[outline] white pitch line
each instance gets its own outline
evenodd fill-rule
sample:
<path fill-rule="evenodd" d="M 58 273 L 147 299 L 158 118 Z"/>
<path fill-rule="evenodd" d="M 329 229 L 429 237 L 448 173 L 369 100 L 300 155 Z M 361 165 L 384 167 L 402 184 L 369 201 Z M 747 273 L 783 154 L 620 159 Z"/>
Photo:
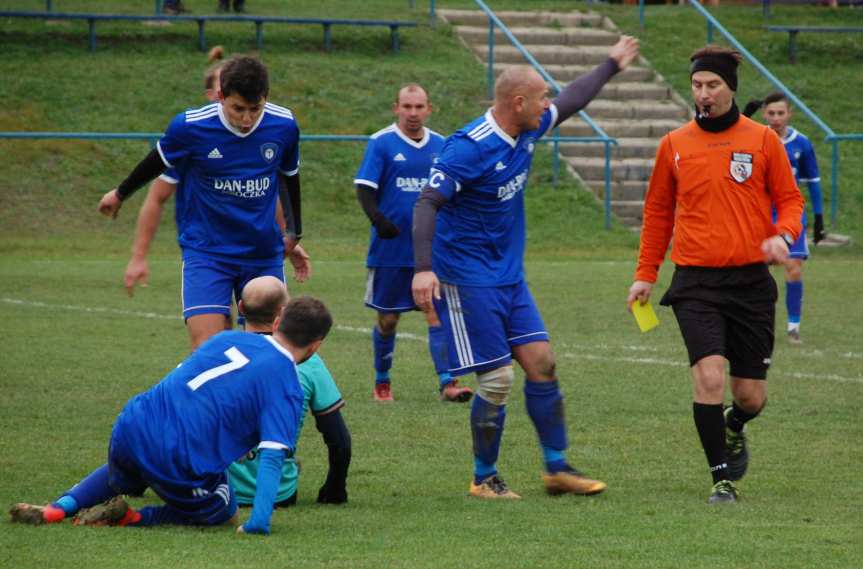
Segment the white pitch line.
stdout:
<path fill-rule="evenodd" d="M 59 309 L 98 314 L 110 314 L 151 319 L 170 320 L 181 320 L 180 315 L 169 315 L 157 313 L 100 307 L 92 307 L 63 304 L 52 304 L 43 302 L 1 297 L 0 301 L 6 304 L 54 309 Z M 561 355 L 569 359 L 581 359 L 599 361 L 605 361 L 676 367 L 689 367 L 687 362 L 647 357 L 625 357 L 603 356 L 592 354 L 577 354 L 566 352 Z M 775 374 L 798 379 L 826 380 L 846 383 L 863 384 L 863 377 L 846 377 L 833 374 L 822 375 L 809 373 L 776 371 Z M 569 345 L 568 347 L 583 349 L 620 349 L 638 351 L 656 351 L 648 347 L 634 346 L 613 346 L 605 344 L 599 344 L 592 346 Z M 371 335 L 371 329 L 344 325 L 337 325 L 336 329 L 343 331 Z M 409 340 L 427 342 L 426 338 L 415 334 L 398 332 L 398 337 Z M 863 357 L 863 354 L 849 352 L 841 355 L 844 357 L 853 358 Z"/>

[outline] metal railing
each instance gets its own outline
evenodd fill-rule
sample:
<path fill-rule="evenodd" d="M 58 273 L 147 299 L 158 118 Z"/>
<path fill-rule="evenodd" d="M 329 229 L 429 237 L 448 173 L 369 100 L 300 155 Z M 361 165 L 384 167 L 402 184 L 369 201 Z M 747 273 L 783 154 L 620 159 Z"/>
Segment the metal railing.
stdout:
<path fill-rule="evenodd" d="M 604 144 L 605 167 L 604 172 L 604 194 L 605 228 L 611 229 L 611 145 L 618 145 L 617 140 L 608 136 L 600 126 L 594 122 L 588 114 L 582 110 L 577 113 L 591 128 L 597 135 L 592 137 L 560 136 L 558 127 L 554 128 L 551 137 L 541 141 L 552 144 L 553 162 L 553 186 L 556 186 L 559 166 L 559 142 L 573 142 L 582 143 L 599 142 Z M 560 93 L 561 87 L 536 59 L 529 52 L 490 8 L 481 0 L 474 0 L 480 9 L 485 13 L 489 21 L 487 70 L 488 98 L 493 100 L 494 76 L 494 63 L 495 29 L 499 29 L 511 43 L 554 90 L 556 94 Z"/>
<path fill-rule="evenodd" d="M 712 43 L 714 30 L 718 31 L 730 44 L 742 54 L 757 71 L 780 91 L 784 93 L 791 103 L 811 120 L 825 135 L 824 141 L 831 145 L 831 183 L 830 224 L 833 229 L 837 229 L 838 207 L 839 152 L 838 143 L 842 141 L 863 141 L 863 133 L 856 133 L 839 135 L 774 75 L 753 55 L 705 8 L 696 0 L 688 0 L 689 5 L 694 8 L 705 18 L 707 27 L 706 32 L 706 43 Z M 639 0 L 639 17 L 641 28 L 645 26 L 644 5 L 644 0 Z M 764 14 L 769 16 L 769 3 L 764 3 L 765 10 Z"/>

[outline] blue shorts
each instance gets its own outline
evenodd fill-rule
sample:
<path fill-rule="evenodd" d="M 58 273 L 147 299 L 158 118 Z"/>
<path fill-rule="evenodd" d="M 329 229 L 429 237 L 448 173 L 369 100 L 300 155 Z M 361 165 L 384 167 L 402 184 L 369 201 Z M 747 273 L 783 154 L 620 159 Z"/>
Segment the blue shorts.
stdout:
<path fill-rule="evenodd" d="M 177 514 L 172 518 L 181 520 L 190 525 L 219 525 L 229 520 L 237 511 L 237 501 L 228 481 L 227 472 L 209 476 L 202 479 L 181 482 L 176 480 L 168 481 L 161 480 L 147 473 L 141 468 L 115 428 L 111 439 L 108 462 L 110 487 L 119 494 L 127 494 L 140 495 L 148 486 L 165 502 L 165 506 Z"/>
<path fill-rule="evenodd" d="M 389 313 L 398 313 L 416 310 L 411 290 L 414 269 L 410 267 L 370 267 L 368 271 L 365 301 L 365 305 L 380 312 Z"/>
<path fill-rule="evenodd" d="M 230 315 L 232 299 L 239 299 L 243 288 L 250 279 L 262 276 L 274 276 L 284 282 L 284 264 L 280 263 L 267 266 L 258 266 L 230 263 L 199 256 L 184 255 L 182 270 L 182 298 L 184 319 L 201 314 L 219 314 Z"/>
<path fill-rule="evenodd" d="M 517 284 L 499 287 L 474 287 L 441 283 L 442 299 L 435 302 L 435 308 L 448 337 L 449 347 L 450 374 L 457 376 L 473 372 L 483 372 L 509 364 L 512 360 L 511 347 L 538 341 L 549 341 L 549 335 L 526 283 L 522 281 Z"/>
<path fill-rule="evenodd" d="M 803 229 L 797 239 L 789 249 L 789 258 L 794 259 L 799 259 L 804 260 L 808 259 L 809 253 L 808 245 L 806 237 L 806 228 L 804 224 Z"/>

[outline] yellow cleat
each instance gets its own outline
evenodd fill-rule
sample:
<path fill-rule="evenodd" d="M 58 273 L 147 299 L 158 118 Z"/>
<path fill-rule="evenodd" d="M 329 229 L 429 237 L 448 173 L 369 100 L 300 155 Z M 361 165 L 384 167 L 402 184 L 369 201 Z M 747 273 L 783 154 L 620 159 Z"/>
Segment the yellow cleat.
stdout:
<path fill-rule="evenodd" d="M 569 493 L 580 495 L 594 495 L 602 492 L 607 489 L 607 484 L 601 481 L 588 478 L 574 468 L 556 473 L 543 473 L 542 480 L 549 495 L 557 495 Z"/>
<path fill-rule="evenodd" d="M 474 497 L 486 499 L 521 499 L 521 496 L 510 490 L 504 481 L 496 474 L 485 479 L 478 484 L 472 482 L 470 486 L 470 495 Z"/>

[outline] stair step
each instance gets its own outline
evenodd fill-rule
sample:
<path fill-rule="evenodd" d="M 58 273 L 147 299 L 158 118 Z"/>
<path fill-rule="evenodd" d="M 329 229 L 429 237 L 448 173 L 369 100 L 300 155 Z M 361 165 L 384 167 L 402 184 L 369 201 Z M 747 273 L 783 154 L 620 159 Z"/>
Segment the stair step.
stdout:
<path fill-rule="evenodd" d="M 612 181 L 644 181 L 649 179 L 655 161 L 651 158 L 628 158 L 612 160 L 610 165 Z M 605 158 L 573 156 L 575 157 L 564 157 L 583 180 L 604 180 L 605 174 Z"/>
<path fill-rule="evenodd" d="M 496 16 L 509 27 L 528 26 L 548 26 L 554 28 L 575 27 L 579 26 L 601 28 L 603 23 L 603 17 L 599 14 L 575 12 L 565 13 L 543 12 L 495 11 Z M 437 16 L 452 25 L 483 26 L 488 27 L 488 19 L 484 12 L 477 10 L 466 10 L 442 9 L 437 11 Z"/>
<path fill-rule="evenodd" d="M 608 57 L 608 48 L 604 46 L 583 46 L 579 47 L 536 45 L 529 48 L 530 53 L 541 65 L 552 64 L 569 64 L 596 65 L 605 61 Z M 494 56 L 495 63 L 510 63 L 525 64 L 527 61 L 518 49 L 511 45 L 495 45 Z M 488 56 L 488 48 L 484 45 L 470 45 L 472 49 L 482 62 L 487 62 Z"/>
<path fill-rule="evenodd" d="M 605 119 L 594 121 L 610 136 L 616 138 L 658 138 L 684 124 L 684 120 L 670 119 L 646 119 L 637 121 L 629 119 Z M 561 135 L 574 136 L 592 136 L 596 133 L 587 123 L 579 118 L 575 117 L 567 120 L 559 126 Z"/>
<path fill-rule="evenodd" d="M 606 99 L 595 99 L 585 109 L 591 118 L 612 119 L 671 119 L 684 120 L 688 119 L 688 110 L 672 102 L 630 101 L 614 101 Z"/>
<path fill-rule="evenodd" d="M 524 27 L 514 27 L 509 30 L 522 44 L 564 46 L 581 46 L 585 45 L 602 46 L 612 46 L 620 39 L 618 33 L 596 28 L 576 27 L 558 29 L 550 28 Z M 484 26 L 457 26 L 456 31 L 465 41 L 473 45 L 480 45 L 487 48 L 488 38 L 488 25 Z M 495 45 L 509 45 L 511 40 L 497 27 L 495 33 Z"/>
<path fill-rule="evenodd" d="M 548 73 L 559 83 L 563 85 L 592 70 L 594 65 L 571 65 L 549 64 L 543 66 Z M 650 68 L 629 66 L 629 67 L 616 75 L 612 79 L 612 83 L 619 82 L 648 82 L 653 80 L 655 73 Z M 524 64 L 501 63 L 496 61 L 494 68 L 495 75 L 498 75 L 508 68 L 514 66 Z"/>
<path fill-rule="evenodd" d="M 611 145 L 611 158 L 643 158 L 654 159 L 660 139 L 642 138 L 617 138 L 618 145 Z M 561 143 L 559 146 L 561 154 L 566 157 L 600 157 L 604 159 L 605 153 L 605 145 L 601 143 Z"/>
<path fill-rule="evenodd" d="M 629 180 L 625 181 L 612 181 L 610 186 L 611 188 L 611 197 L 613 201 L 642 201 L 645 197 L 648 184 L 648 181 Z M 604 199 L 605 182 L 603 178 L 596 180 L 584 180 L 585 185 L 587 185 L 600 200 Z"/>

